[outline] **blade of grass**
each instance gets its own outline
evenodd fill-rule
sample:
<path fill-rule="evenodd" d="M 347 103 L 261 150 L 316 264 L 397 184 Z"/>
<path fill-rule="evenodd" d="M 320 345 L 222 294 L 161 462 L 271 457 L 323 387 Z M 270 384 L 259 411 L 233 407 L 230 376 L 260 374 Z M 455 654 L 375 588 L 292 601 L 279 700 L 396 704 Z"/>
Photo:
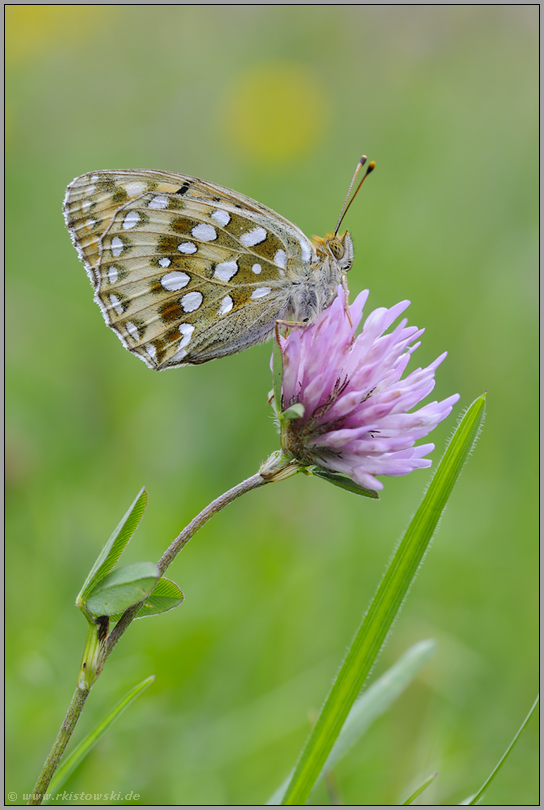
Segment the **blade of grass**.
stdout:
<path fill-rule="evenodd" d="M 113 723 L 120 715 L 135 699 L 145 689 L 156 679 L 153 674 L 130 690 L 99 725 L 86 736 L 66 759 L 56 772 L 48 788 L 47 799 L 43 800 L 43 805 L 55 800 L 55 796 L 71 774 Z"/>
<path fill-rule="evenodd" d="M 401 656 L 397 662 L 361 694 L 355 702 L 329 755 L 322 772 L 321 777 L 327 771 L 332 770 L 377 717 L 384 713 L 409 685 L 421 669 L 430 659 L 434 654 L 436 647 L 435 641 L 429 639 L 417 643 Z"/>
<path fill-rule="evenodd" d="M 528 723 L 536 708 L 539 702 L 539 696 L 538 694 L 529 712 L 509 746 L 493 771 L 477 793 L 472 796 L 468 797 L 459 804 L 461 805 L 475 805 L 482 797 L 510 754 L 524 729 Z"/>
<path fill-rule="evenodd" d="M 403 806 L 407 805 L 411 805 L 413 801 L 417 798 L 436 777 L 438 772 L 436 772 L 429 776 L 410 796 L 410 797 L 403 802 Z"/>
<path fill-rule="evenodd" d="M 434 654 L 436 646 L 434 640 L 425 640 L 415 644 L 399 658 L 397 662 L 370 686 L 355 702 L 334 745 L 318 780 L 332 770 L 340 760 L 365 732 L 376 718 L 385 712 L 409 685 L 421 669 Z M 291 773 L 269 800 L 266 805 L 280 805 L 291 778 Z"/>
<path fill-rule="evenodd" d="M 408 592 L 426 552 L 432 536 L 456 481 L 477 437 L 485 408 L 485 394 L 472 403 L 455 431 L 421 504 L 396 550 L 337 676 L 316 724 L 303 750 L 282 803 L 286 805 L 302 805 L 306 802 L 349 713 L 371 670 Z"/>

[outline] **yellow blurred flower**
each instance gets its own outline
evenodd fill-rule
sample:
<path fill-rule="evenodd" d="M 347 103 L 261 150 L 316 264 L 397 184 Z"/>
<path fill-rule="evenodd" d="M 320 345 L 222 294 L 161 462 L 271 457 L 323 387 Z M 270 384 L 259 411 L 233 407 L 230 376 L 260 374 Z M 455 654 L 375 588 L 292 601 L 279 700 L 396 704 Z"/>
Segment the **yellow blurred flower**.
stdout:
<path fill-rule="evenodd" d="M 76 46 L 100 25 L 104 24 L 104 17 L 110 13 L 110 8 L 105 5 L 84 4 L 80 5 L 20 4 L 8 4 L 5 8 L 6 40 L 6 64 L 11 66 L 40 55 L 44 52 L 61 44 L 67 44 Z"/>
<path fill-rule="evenodd" d="M 222 121 L 231 140 L 237 148 L 247 156 L 264 163 L 279 163 L 293 159 L 314 148 L 322 137 L 327 121 L 327 106 L 324 101 L 317 77 L 306 66 L 289 62 L 273 62 L 256 67 L 238 79 L 234 85 L 228 90 L 224 99 Z"/>

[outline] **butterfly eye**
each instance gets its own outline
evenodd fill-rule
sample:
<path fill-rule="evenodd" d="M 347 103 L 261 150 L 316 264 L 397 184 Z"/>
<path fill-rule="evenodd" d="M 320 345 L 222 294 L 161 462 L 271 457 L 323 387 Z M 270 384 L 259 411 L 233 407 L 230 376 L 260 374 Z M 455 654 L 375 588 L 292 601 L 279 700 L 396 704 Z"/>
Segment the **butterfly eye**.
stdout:
<path fill-rule="evenodd" d="M 345 251 L 344 246 L 340 240 L 335 237 L 328 241 L 328 246 L 331 252 L 336 259 L 341 259 L 344 255 Z"/>

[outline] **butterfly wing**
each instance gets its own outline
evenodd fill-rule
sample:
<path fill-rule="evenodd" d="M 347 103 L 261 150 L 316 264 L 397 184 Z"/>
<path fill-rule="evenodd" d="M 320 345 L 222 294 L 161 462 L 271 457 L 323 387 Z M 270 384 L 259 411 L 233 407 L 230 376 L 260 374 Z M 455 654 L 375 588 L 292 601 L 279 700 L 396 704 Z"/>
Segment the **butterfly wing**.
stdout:
<path fill-rule="evenodd" d="M 316 259 L 315 247 L 298 228 L 258 202 L 229 190 L 195 178 L 164 172 L 138 170 L 89 173 L 73 180 L 67 190 L 63 209 L 68 230 L 95 289 L 95 297 L 106 321 L 127 348 L 154 370 L 199 363 L 236 352 L 268 338 L 276 320 L 292 314 L 294 290 L 309 277 Z"/>

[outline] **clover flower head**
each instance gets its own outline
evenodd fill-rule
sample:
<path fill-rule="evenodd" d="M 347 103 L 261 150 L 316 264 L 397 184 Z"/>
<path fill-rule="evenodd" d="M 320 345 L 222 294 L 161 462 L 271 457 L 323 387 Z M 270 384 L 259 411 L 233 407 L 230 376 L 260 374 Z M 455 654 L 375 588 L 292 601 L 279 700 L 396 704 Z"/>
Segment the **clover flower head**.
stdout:
<path fill-rule="evenodd" d="M 303 466 L 347 477 L 366 490 L 382 490 L 383 484 L 376 476 L 399 476 L 431 465 L 431 461 L 424 457 L 435 448 L 431 443 L 415 446 L 416 441 L 431 432 L 451 411 L 460 396 L 455 394 L 440 402 L 432 402 L 415 411 L 411 410 L 434 390 L 436 369 L 446 356 L 445 352 L 426 368 L 419 368 L 401 378 L 424 330 L 409 326 L 404 318 L 390 333 L 385 333 L 409 305 L 410 301 L 402 301 L 389 309 L 379 308 L 369 314 L 359 335 L 355 335 L 369 291 L 359 294 L 352 305 L 348 306 L 347 295 L 340 286 L 333 304 L 312 324 L 304 328 L 294 326 L 286 337 L 279 338 L 283 362 L 281 410 L 292 418 L 280 419 L 282 427 L 282 449 Z"/>

